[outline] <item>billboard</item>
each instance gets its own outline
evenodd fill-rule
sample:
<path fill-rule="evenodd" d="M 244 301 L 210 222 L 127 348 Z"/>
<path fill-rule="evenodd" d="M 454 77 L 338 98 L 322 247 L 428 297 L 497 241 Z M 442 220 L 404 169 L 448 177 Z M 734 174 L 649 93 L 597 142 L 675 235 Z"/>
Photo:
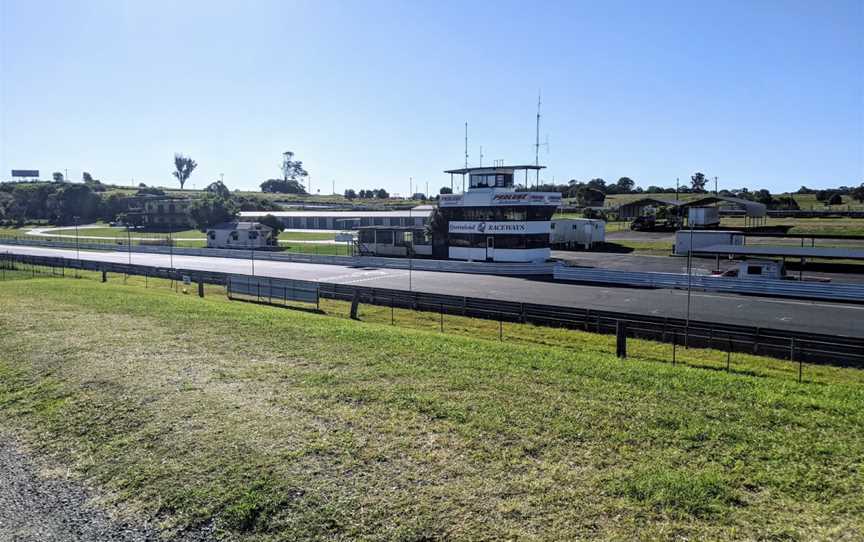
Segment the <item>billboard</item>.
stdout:
<path fill-rule="evenodd" d="M 550 221 L 512 221 L 490 222 L 449 221 L 448 228 L 449 233 L 484 234 L 509 234 L 513 235 L 524 234 L 549 234 L 551 231 Z"/>
<path fill-rule="evenodd" d="M 11 176 L 14 177 L 35 178 L 39 178 L 39 170 L 16 170 L 12 169 L 11 172 Z"/>

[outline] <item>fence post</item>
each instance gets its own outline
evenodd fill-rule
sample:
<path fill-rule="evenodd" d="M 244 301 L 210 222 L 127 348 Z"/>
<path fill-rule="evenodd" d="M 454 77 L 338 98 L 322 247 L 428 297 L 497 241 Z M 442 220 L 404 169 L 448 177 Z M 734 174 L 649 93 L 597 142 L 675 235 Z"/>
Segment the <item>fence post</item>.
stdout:
<path fill-rule="evenodd" d="M 616 322 L 616 356 L 622 359 L 626 359 L 627 355 L 627 347 L 626 338 L 627 326 L 626 321 L 618 320 Z"/>
<path fill-rule="evenodd" d="M 501 313 L 499 313 L 499 341 L 503 341 L 503 319 Z"/>
<path fill-rule="evenodd" d="M 350 318 L 354 320 L 358 320 L 358 309 L 360 301 L 360 295 L 359 290 L 355 290 L 352 299 L 351 303 L 350 312 Z"/>
<path fill-rule="evenodd" d="M 727 358 L 726 371 L 729 372 L 730 370 L 731 360 L 732 342 L 731 338 L 728 339 L 727 350 Z"/>
<path fill-rule="evenodd" d="M 204 284 L 203 279 L 199 277 L 198 284 L 198 296 L 202 298 L 204 297 Z"/>
<path fill-rule="evenodd" d="M 394 299 L 392 295 L 392 293 L 390 297 L 391 318 L 391 325 L 395 325 L 394 303 Z"/>
<path fill-rule="evenodd" d="M 444 303 L 440 304 L 440 330 L 443 334 L 444 330 L 444 319 L 443 304 Z"/>
<path fill-rule="evenodd" d="M 103 269 L 101 271 L 101 282 L 103 283 L 107 282 L 107 271 Z"/>
<path fill-rule="evenodd" d="M 676 330 L 672 335 L 672 343 L 673 347 L 672 354 L 672 363 L 673 367 L 676 363 L 677 349 L 677 340 L 678 334 Z"/>

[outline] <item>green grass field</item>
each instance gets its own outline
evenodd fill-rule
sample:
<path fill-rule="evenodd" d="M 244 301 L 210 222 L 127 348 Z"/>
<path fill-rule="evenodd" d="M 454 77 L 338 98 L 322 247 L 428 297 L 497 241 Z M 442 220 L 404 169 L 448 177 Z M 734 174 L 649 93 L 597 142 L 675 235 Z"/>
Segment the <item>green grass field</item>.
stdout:
<path fill-rule="evenodd" d="M 110 278 L 110 283 L 56 278 L 0 281 L 0 426 L 92 487 L 127 517 L 150 518 L 167 535 L 212 519 L 221 538 L 235 540 L 421 540 L 448 539 L 623 540 L 858 539 L 864 536 L 864 393 L 859 371 L 809 366 L 807 371 L 817 382 L 794 383 L 783 363 L 736 355 L 734 373 L 661 363 L 649 344 L 636 343 L 637 356 L 620 362 L 607 351 L 608 338 L 515 325 L 506 330 L 506 341 L 486 340 L 471 321 L 447 318 L 448 333 L 437 332 L 437 316 L 398 311 L 397 323 L 423 329 L 390 326 L 388 309 L 368 308 L 362 321 L 227 301 L 210 289 L 206 299 L 176 293 L 154 280 L 146 290 L 137 279 Z M 345 304 L 322 308 L 326 311 L 346 311 Z"/>

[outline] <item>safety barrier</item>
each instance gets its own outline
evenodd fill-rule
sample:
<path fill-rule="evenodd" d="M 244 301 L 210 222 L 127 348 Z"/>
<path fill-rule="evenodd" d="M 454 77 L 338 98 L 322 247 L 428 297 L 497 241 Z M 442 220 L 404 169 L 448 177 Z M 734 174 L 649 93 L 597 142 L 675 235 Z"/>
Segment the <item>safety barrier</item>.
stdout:
<path fill-rule="evenodd" d="M 494 320 L 526 323 L 554 327 L 564 327 L 605 334 L 615 333 L 619 322 L 627 324 L 627 336 L 694 347 L 707 347 L 798 361 L 864 367 L 864 337 L 833 335 L 672 318 L 553 305 L 522 303 L 484 298 L 468 297 L 340 284 L 294 281 L 220 273 L 51 257 L 0 253 L 0 266 L 18 262 L 36 265 L 138 275 L 178 280 L 188 277 L 194 282 L 227 285 L 232 281 L 244 280 L 245 294 L 261 302 L 284 303 L 282 296 L 290 295 L 278 287 L 292 287 L 283 283 L 295 282 L 297 288 L 316 288 L 318 297 L 348 301 L 358 301 L 364 303 Z M 257 283 L 264 286 L 260 297 Z"/>
<path fill-rule="evenodd" d="M 692 275 L 688 278 L 687 274 L 651 272 L 636 272 L 557 265 L 554 269 L 555 280 L 649 288 L 691 289 L 722 292 L 743 293 L 768 296 L 841 301 L 864 303 L 864 285 L 845 283 L 822 283 L 769 279 L 746 279 L 700 275 Z"/>
<path fill-rule="evenodd" d="M 519 276 L 552 276 L 554 263 L 469 262 L 465 261 L 374 257 L 370 256 L 339 256 L 273 251 L 264 251 L 155 246 L 131 246 L 132 253 L 172 254 L 176 256 L 198 256 L 301 263 L 337 265 L 356 267 L 370 267 L 424 271 Z M 87 250 L 112 250 L 125 253 L 130 251 L 130 246 L 117 246 L 101 244 L 74 243 L 32 239 L 0 239 L 1 244 Z"/>
<path fill-rule="evenodd" d="M 289 301 L 296 301 L 319 304 L 319 285 L 315 282 L 286 279 L 279 279 L 267 277 L 254 277 L 242 275 L 228 275 L 226 279 L 226 290 L 230 300 L 240 295 L 239 299 L 255 298 L 256 301 L 266 302 L 273 304 L 274 300 L 283 304 Z"/>

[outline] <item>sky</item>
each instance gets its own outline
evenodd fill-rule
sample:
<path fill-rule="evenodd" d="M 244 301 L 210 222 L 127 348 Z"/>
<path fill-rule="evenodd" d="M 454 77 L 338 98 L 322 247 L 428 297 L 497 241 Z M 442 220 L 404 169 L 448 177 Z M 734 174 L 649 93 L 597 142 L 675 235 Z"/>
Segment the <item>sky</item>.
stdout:
<path fill-rule="evenodd" d="M 469 166 L 492 162 L 533 163 L 538 92 L 542 92 L 540 163 L 547 166 L 541 178 L 548 181 L 632 178 L 641 186 L 670 186 L 698 171 L 719 179 L 720 188 L 768 188 L 774 192 L 864 183 L 864 1 L 601 2 L 331 1 L 86 1 L 0 0 L 0 179 L 9 179 L 10 169 L 39 169 L 43 178 L 58 170 L 77 180 L 85 170 L 104 182 L 173 186 L 173 155 L 180 151 L 199 162 L 187 186 L 202 187 L 223 175 L 229 189 L 255 189 L 263 180 L 280 176 L 281 152 L 292 150 L 310 173 L 312 192 L 381 187 L 393 193 L 408 193 L 409 184 L 434 193 L 451 182 L 443 170 L 464 166 L 464 125 L 469 124 Z"/>

